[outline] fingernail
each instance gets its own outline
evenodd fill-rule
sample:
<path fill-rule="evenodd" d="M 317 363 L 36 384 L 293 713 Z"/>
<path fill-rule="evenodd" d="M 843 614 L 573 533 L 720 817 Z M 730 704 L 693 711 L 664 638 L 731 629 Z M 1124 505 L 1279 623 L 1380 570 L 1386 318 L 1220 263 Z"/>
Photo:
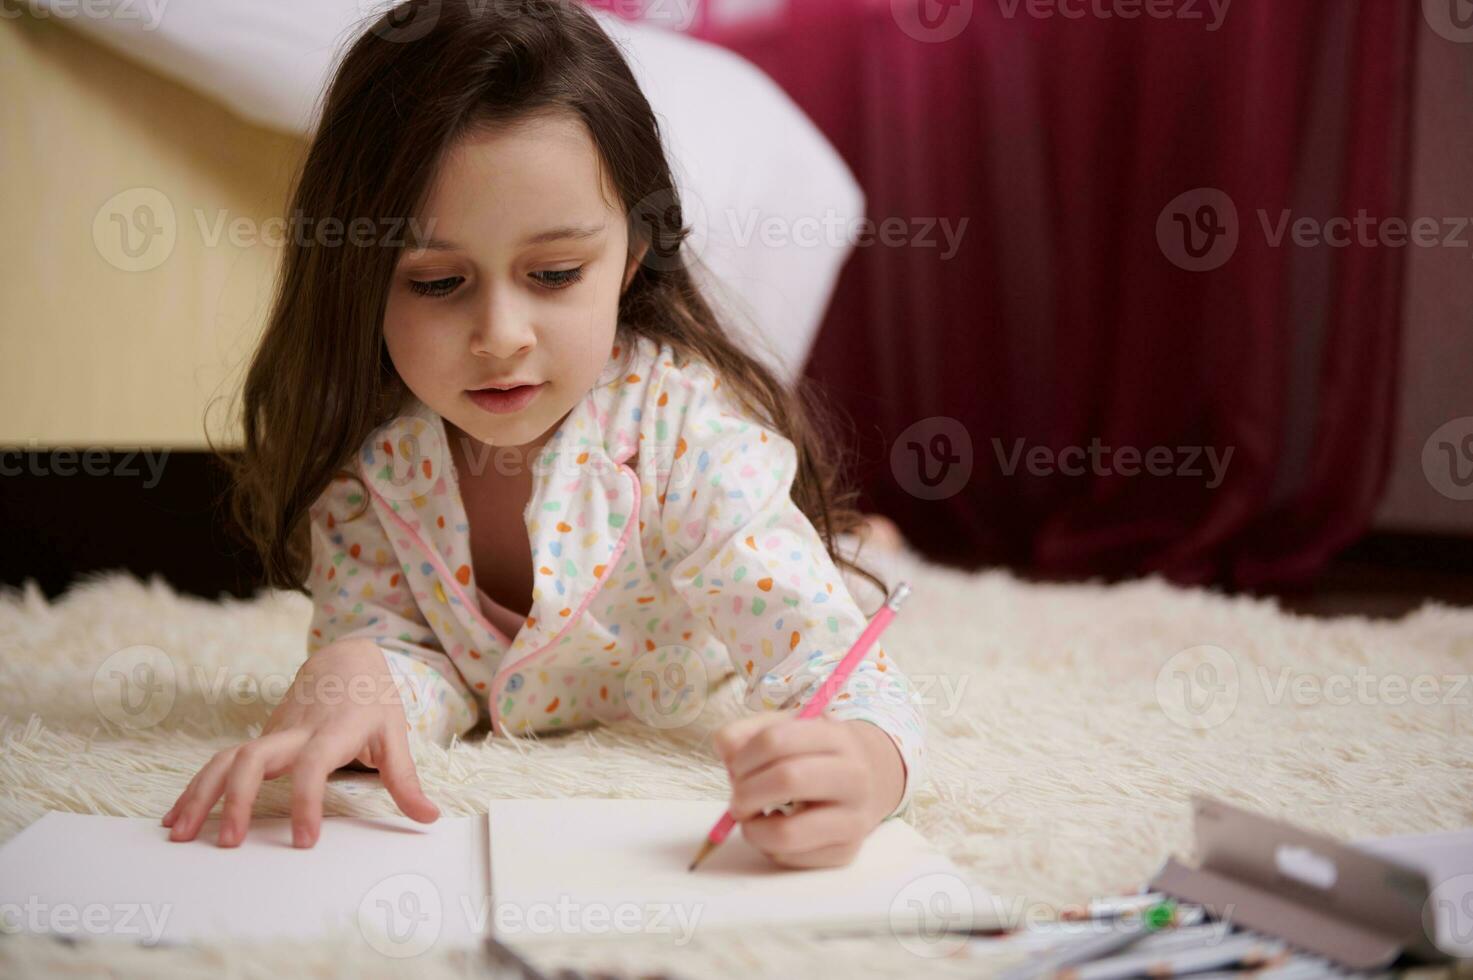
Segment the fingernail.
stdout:
<path fill-rule="evenodd" d="M 305 847 L 307 844 L 307 831 L 302 827 L 298 826 L 294 826 L 293 831 L 293 844 L 297 847 Z"/>

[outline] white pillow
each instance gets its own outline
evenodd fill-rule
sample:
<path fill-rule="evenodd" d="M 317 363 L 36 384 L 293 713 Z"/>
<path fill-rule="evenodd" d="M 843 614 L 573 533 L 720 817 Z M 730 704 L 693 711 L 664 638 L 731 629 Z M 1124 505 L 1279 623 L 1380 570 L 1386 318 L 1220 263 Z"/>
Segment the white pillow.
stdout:
<path fill-rule="evenodd" d="M 716 281 L 697 266 L 697 275 L 714 304 L 759 355 L 763 355 L 789 382 L 802 372 L 840 270 L 853 245 L 849 230 L 864 213 L 864 196 L 845 164 L 821 133 L 783 91 L 755 66 L 725 49 L 659 27 L 629 23 L 605 12 L 589 9 L 620 46 L 659 119 L 692 232 L 690 243 Z M 36 0 L 42 9 L 150 68 L 217 99 L 251 122 L 303 135 L 310 130 L 316 106 L 338 54 L 387 3 L 383 0 L 199 0 L 163 6 L 156 0 L 92 0 L 87 9 L 106 6 L 108 14 L 79 16 L 77 0 Z"/>

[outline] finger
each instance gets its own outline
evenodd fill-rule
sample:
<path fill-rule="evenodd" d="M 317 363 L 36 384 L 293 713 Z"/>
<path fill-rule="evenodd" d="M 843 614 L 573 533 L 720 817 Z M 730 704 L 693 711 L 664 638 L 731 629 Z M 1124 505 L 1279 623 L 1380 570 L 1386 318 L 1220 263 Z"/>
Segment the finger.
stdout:
<path fill-rule="evenodd" d="M 178 816 L 183 806 L 198 788 L 201 773 L 204 767 L 200 768 L 190 780 L 175 802 L 169 813 L 165 815 L 166 826 L 170 826 L 177 821 Z"/>
<path fill-rule="evenodd" d="M 182 805 L 193 792 L 198 783 L 198 773 L 195 774 L 176 800 L 174 804 L 161 820 L 162 825 L 171 826 L 175 821 Z"/>
<path fill-rule="evenodd" d="M 300 753 L 291 771 L 292 781 L 292 811 L 293 845 L 299 847 L 312 847 L 318 838 L 322 813 L 322 803 L 328 775 L 339 766 L 355 756 L 363 737 L 352 729 L 326 729 L 315 732 Z"/>
<path fill-rule="evenodd" d="M 783 758 L 805 754 L 832 754 L 840 752 L 844 747 L 842 736 L 832 722 L 820 718 L 810 719 L 790 719 L 765 726 L 750 737 L 728 760 L 727 766 L 734 784 Z"/>
<path fill-rule="evenodd" d="M 169 840 L 178 841 L 192 840 L 223 791 L 224 778 L 239 746 L 218 752 L 197 774 L 194 788 L 177 815 L 171 830 Z"/>
<path fill-rule="evenodd" d="M 419 780 L 408 741 L 408 727 L 392 722 L 388 731 L 381 734 L 383 753 L 382 763 L 379 767 L 381 781 L 402 812 L 419 822 L 430 823 L 439 817 L 439 809 L 426 795 Z"/>
<path fill-rule="evenodd" d="M 807 853 L 827 848 L 850 845 L 865 838 L 867 832 L 857 808 L 838 804 L 817 804 L 807 806 L 791 816 L 776 814 L 768 816 L 755 816 L 741 823 L 743 836 L 752 845 L 775 859 L 802 860 Z"/>
<path fill-rule="evenodd" d="M 728 764 L 732 754 L 745 745 L 752 736 L 771 725 L 796 717 L 797 709 L 778 711 L 764 711 L 742 717 L 723 726 L 713 736 L 713 747 L 723 763 Z"/>
<path fill-rule="evenodd" d="M 236 846 L 244 837 L 249 825 L 251 810 L 263 778 L 273 778 L 294 758 L 309 734 L 301 729 L 292 729 L 259 738 L 240 749 L 226 777 L 220 828 L 217 843 L 221 846 Z"/>
<path fill-rule="evenodd" d="M 789 801 L 814 802 L 848 802 L 859 792 L 851 775 L 832 758 L 822 754 L 805 754 L 785 757 L 751 775 L 734 781 L 729 809 L 733 818 L 739 821 L 758 815 L 764 807 L 777 806 Z"/>

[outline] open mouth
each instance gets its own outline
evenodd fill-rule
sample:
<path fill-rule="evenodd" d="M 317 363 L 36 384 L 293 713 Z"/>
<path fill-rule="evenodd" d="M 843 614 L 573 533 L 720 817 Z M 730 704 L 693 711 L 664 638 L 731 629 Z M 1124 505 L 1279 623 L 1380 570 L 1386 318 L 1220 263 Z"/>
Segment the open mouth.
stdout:
<path fill-rule="evenodd" d="M 536 397 L 545 386 L 546 382 L 533 385 L 522 385 L 508 389 L 484 389 L 467 391 L 468 397 L 483 410 L 496 414 L 508 414 L 522 410 Z"/>

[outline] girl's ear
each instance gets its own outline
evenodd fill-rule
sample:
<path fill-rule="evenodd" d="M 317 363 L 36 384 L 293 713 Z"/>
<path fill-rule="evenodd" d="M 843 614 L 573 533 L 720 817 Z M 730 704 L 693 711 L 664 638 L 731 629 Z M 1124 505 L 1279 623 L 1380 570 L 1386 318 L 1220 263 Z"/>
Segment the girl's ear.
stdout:
<path fill-rule="evenodd" d="M 628 287 L 648 249 L 648 241 L 639 241 L 631 252 L 627 265 L 625 274 L 621 288 L 621 295 Z"/>

